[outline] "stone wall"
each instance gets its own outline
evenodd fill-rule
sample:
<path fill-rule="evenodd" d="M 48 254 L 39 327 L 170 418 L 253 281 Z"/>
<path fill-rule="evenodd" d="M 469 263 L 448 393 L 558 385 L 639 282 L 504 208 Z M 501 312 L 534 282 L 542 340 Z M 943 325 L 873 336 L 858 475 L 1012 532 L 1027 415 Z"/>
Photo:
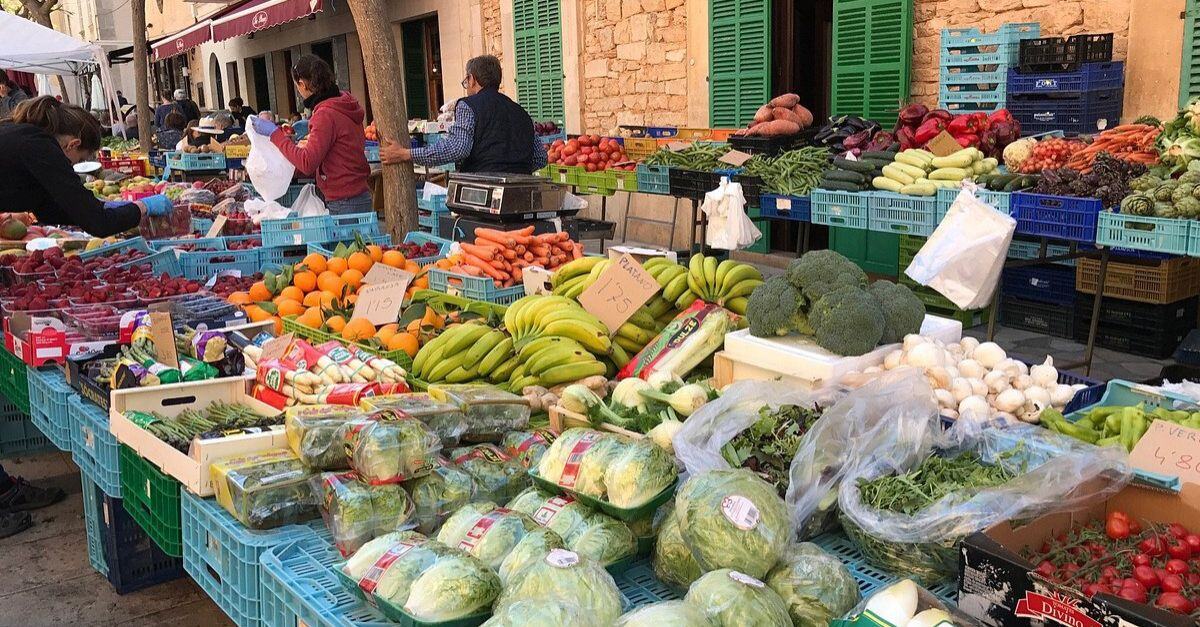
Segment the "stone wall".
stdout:
<path fill-rule="evenodd" d="M 609 133 L 619 124 L 639 125 L 656 124 L 687 126 L 687 11 L 684 0 L 604 0 L 586 3 L 584 7 L 584 40 L 581 49 L 583 72 L 582 95 L 582 124 L 584 132 Z"/>
<path fill-rule="evenodd" d="M 481 0 L 480 5 L 482 17 L 484 54 L 492 54 L 503 61 L 503 45 L 502 34 L 504 29 L 501 18 L 500 0 Z"/>
<path fill-rule="evenodd" d="M 1043 36 L 1068 35 L 1083 33 L 1114 32 L 1114 60 L 1125 60 L 1129 45 L 1130 11 L 1132 0 L 914 0 L 914 51 L 912 69 L 912 94 L 915 100 L 933 107 L 937 102 L 941 29 L 949 27 L 979 27 L 985 32 L 994 32 L 1005 22 L 1039 22 Z"/>

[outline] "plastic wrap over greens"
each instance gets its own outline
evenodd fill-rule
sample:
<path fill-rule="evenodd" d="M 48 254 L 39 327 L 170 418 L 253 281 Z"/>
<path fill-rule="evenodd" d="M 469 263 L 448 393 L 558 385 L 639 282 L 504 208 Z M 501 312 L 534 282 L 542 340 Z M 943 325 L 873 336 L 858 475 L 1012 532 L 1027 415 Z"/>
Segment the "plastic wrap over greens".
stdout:
<path fill-rule="evenodd" d="M 769 587 L 758 579 L 737 571 L 723 568 L 707 573 L 691 585 L 684 600 L 702 611 L 716 627 L 742 627 L 748 625 L 759 627 L 790 627 L 792 622 L 784 601 Z"/>
<path fill-rule="evenodd" d="M 615 436 L 590 429 L 574 428 L 564 432 L 544 454 L 538 466 L 538 473 L 543 478 L 573 492 L 605 500 L 622 509 L 633 509 L 649 501 L 676 482 L 677 470 L 671 455 L 647 439 L 626 442 Z"/>
<path fill-rule="evenodd" d="M 531 564 L 519 572 L 505 588 L 496 603 L 495 609 L 497 613 L 506 611 L 507 606 L 522 600 L 550 600 L 578 605 L 591 624 L 608 625 L 615 621 L 621 613 L 622 605 L 621 596 L 611 575 L 598 563 L 584 556 L 562 549 L 554 549 L 541 561 Z"/>
<path fill-rule="evenodd" d="M 508 508 L 528 514 L 535 522 L 556 532 L 571 550 L 586 556 L 605 565 L 609 565 L 636 553 L 636 539 L 628 526 L 577 501 L 568 495 L 558 496 L 547 494 L 535 488 L 529 488 L 516 497 L 508 504 Z"/>
<path fill-rule="evenodd" d="M 676 481 L 678 473 L 673 456 L 647 438 L 623 443 L 622 450 L 614 457 L 605 473 L 604 479 L 608 502 L 622 509 L 634 509 L 648 502 Z"/>
<path fill-rule="evenodd" d="M 504 607 L 504 609 L 494 614 L 482 627 L 524 627 L 581 625 L 590 624 L 590 618 L 577 605 L 561 599 L 528 599 L 513 602 Z"/>
<path fill-rule="evenodd" d="M 426 476 L 404 482 L 403 485 L 410 495 L 415 507 L 413 518 L 419 532 L 430 533 L 439 528 L 448 517 L 464 505 L 473 500 L 475 495 L 475 484 L 470 474 L 439 457 L 431 473 Z"/>
<path fill-rule="evenodd" d="M 268 529 L 313 519 L 319 515 L 313 493 L 308 483 L 312 474 L 290 450 L 273 450 L 262 453 L 223 459 L 213 463 L 210 468 L 218 502 L 240 522 L 249 529 Z"/>
<path fill-rule="evenodd" d="M 551 429 L 535 429 L 530 431 L 515 431 L 507 433 L 502 440 L 501 447 L 513 458 L 519 462 L 527 469 L 535 467 L 551 444 L 557 439 L 558 433 Z"/>
<path fill-rule="evenodd" d="M 476 494 L 479 499 L 487 499 L 503 505 L 529 485 L 529 479 L 524 467 L 495 445 L 489 444 L 480 444 L 474 446 L 454 449 L 450 454 L 455 464 L 472 477 L 476 486 Z"/>
<path fill-rule="evenodd" d="M 614 627 L 708 627 L 714 625 L 701 609 L 684 601 L 675 600 L 660 602 L 640 607 L 624 615 L 615 623 Z"/>
<path fill-rule="evenodd" d="M 703 574 L 699 566 L 683 538 L 678 517 L 672 504 L 669 509 L 659 531 L 654 547 L 652 566 L 657 578 L 662 581 L 677 588 L 686 588 Z"/>
<path fill-rule="evenodd" d="M 410 418 L 381 420 L 369 419 L 352 421 L 346 428 L 345 439 L 346 452 L 351 466 L 364 481 L 373 485 L 395 483 L 427 475 L 431 472 L 440 446 L 439 438 L 421 422 Z"/>
<path fill-rule="evenodd" d="M 464 439 L 475 441 L 497 441 L 507 432 L 527 428 L 531 411 L 527 400 L 520 396 L 501 390 L 494 386 L 483 384 L 438 384 L 430 387 L 428 392 L 436 399 L 456 403 L 466 414 L 467 428 L 463 435 Z"/>
<path fill-rule="evenodd" d="M 407 493 L 398 485 L 369 486 L 361 482 L 354 473 L 324 473 L 313 477 L 310 481 L 323 517 L 334 539 L 335 544 L 343 556 L 351 555 L 364 544 L 377 536 L 411 526 L 410 520 L 413 514 L 414 506 Z"/>
<path fill-rule="evenodd" d="M 502 582 L 506 584 L 518 573 L 527 566 L 544 558 L 551 550 L 567 548 L 563 540 L 556 532 L 544 527 L 538 527 L 528 532 L 504 559 L 498 570 Z"/>
<path fill-rule="evenodd" d="M 780 561 L 769 573 L 766 580 L 767 585 L 778 594 L 787 606 L 794 625 L 827 625 L 853 608 L 861 598 L 855 579 L 840 560 L 826 553 L 814 544 L 800 543 L 789 547 Z"/>
<path fill-rule="evenodd" d="M 318 470 L 344 470 L 350 468 L 344 444 L 344 429 L 349 420 L 363 417 L 362 412 L 356 408 L 343 406 L 326 405 L 290 407 L 285 413 L 285 426 L 289 447 L 308 467 Z"/>
<path fill-rule="evenodd" d="M 363 406 L 371 410 L 384 409 L 397 410 L 426 424 L 441 440 L 443 448 L 454 447 L 467 429 L 466 414 L 456 403 L 437 400 L 427 393 L 406 393 L 371 397 L 363 401 Z"/>
<path fill-rule="evenodd" d="M 786 547 L 790 536 L 786 507 L 772 486 L 749 471 L 739 469 L 710 471 L 690 478 L 676 495 L 675 506 L 683 540 L 701 568 L 706 571 L 724 568 L 731 568 L 756 578 L 762 578 L 777 561 Z"/>
<path fill-rule="evenodd" d="M 525 514 L 500 507 L 491 502 L 466 504 L 447 519 L 437 536 L 437 540 L 445 544 L 459 548 L 478 558 L 491 568 L 498 571 L 504 559 L 530 531 L 537 529 L 538 525 Z"/>

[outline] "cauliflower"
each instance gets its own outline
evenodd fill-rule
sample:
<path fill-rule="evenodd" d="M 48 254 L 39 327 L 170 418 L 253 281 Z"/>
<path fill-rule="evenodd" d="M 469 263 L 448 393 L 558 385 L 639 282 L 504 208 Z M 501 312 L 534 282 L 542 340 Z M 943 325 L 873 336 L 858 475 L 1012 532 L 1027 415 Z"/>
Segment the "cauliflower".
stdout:
<path fill-rule="evenodd" d="M 829 293 L 815 303 L 809 314 L 809 320 L 814 329 L 814 336 L 818 345 L 835 354 L 847 356 L 855 356 L 865 354 L 877 346 L 884 334 L 885 326 L 884 314 L 870 293 L 858 287 L 846 286 Z"/>
<path fill-rule="evenodd" d="M 786 274 L 787 280 L 811 302 L 843 286 L 865 287 L 867 283 L 867 276 L 861 268 L 844 256 L 832 250 L 810 251 L 789 264 Z"/>
<path fill-rule="evenodd" d="M 782 276 L 768 278 L 763 284 L 756 287 L 749 298 L 746 310 L 750 333 L 757 337 L 783 336 L 793 332 L 808 334 L 812 332 L 805 313 L 805 300 L 801 293 Z"/>

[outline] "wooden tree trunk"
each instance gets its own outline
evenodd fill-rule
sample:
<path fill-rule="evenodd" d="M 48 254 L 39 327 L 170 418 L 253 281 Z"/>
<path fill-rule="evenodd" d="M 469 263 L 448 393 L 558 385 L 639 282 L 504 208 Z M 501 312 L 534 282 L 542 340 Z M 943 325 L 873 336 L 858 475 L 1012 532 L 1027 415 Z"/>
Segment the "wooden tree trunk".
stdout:
<path fill-rule="evenodd" d="M 133 39 L 133 60 L 135 75 L 135 101 L 137 112 L 139 142 L 143 148 L 148 150 L 151 146 L 153 110 L 150 103 L 146 27 L 146 0 L 131 0 Z"/>
<path fill-rule="evenodd" d="M 25 9 L 28 16 L 31 20 L 38 24 L 49 28 L 54 29 L 51 19 L 51 12 L 57 8 L 58 0 L 21 0 L 21 4 Z M 55 78 L 64 103 L 70 103 L 70 97 L 66 87 L 64 78 L 60 75 L 56 75 Z"/>
<path fill-rule="evenodd" d="M 367 82 L 375 120 L 380 137 L 392 138 L 404 147 L 410 145 L 403 85 L 399 79 L 402 75 L 398 53 L 387 13 L 385 0 L 348 0 L 361 44 Z M 411 163 L 383 166 L 384 219 L 395 240 L 399 241 L 406 233 L 418 229 L 414 171 Z"/>

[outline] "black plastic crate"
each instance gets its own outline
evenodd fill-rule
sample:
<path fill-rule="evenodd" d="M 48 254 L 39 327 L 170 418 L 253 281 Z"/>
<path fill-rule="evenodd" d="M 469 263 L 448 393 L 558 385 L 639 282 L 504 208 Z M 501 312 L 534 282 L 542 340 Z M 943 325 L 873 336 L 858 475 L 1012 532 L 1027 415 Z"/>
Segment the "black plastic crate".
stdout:
<path fill-rule="evenodd" d="M 1007 108 L 1021 126 L 1022 132 L 1037 133 L 1053 131 L 1081 134 L 1097 132 L 1100 120 L 1104 120 L 1104 129 L 1118 125 L 1123 109 L 1123 87 L 1062 94 L 1012 98 L 1007 99 Z"/>
<path fill-rule="evenodd" d="M 1200 381 L 1200 366 L 1187 364 L 1168 364 L 1163 367 L 1157 376 L 1141 381 L 1141 383 L 1148 385 L 1160 386 L 1164 381 L 1176 382 L 1177 383 L 1184 380 L 1195 381 Z M 1200 343 L 1200 337 L 1196 340 Z"/>
<path fill-rule="evenodd" d="M 1068 38 L 1068 42 L 1075 42 L 1077 61 L 1082 64 L 1089 63 L 1100 63 L 1112 61 L 1113 51 L 1114 33 L 1102 33 L 1100 34 L 1084 34 L 1074 35 Z"/>
<path fill-rule="evenodd" d="M 696 199 L 703 199 L 706 193 L 719 187 L 722 176 L 733 177 L 737 172 L 733 170 L 723 170 L 712 172 L 675 168 L 669 168 L 669 181 L 670 195 L 681 198 Z"/>
<path fill-rule="evenodd" d="M 96 485 L 89 481 L 84 488 L 96 491 L 97 518 L 100 524 L 105 563 L 108 568 L 107 577 L 118 594 L 125 594 L 184 577 L 182 559 L 166 555 L 124 509 L 123 500 L 108 496 Z"/>
<path fill-rule="evenodd" d="M 1097 330 L 1096 345 L 1105 348 L 1119 352 L 1155 359 L 1165 359 L 1172 355 L 1188 333 L 1190 329 L 1178 329 L 1164 328 L 1154 329 L 1101 323 Z M 1075 340 L 1086 341 L 1089 328 L 1082 318 L 1076 317 Z"/>
<path fill-rule="evenodd" d="M 1113 33 L 1075 35 L 1067 38 L 1059 37 L 1048 37 L 1020 40 L 1019 55 L 1019 66 L 1022 72 L 1059 72 L 1076 70 L 1082 63 L 1093 62 L 1105 62 L 1112 61 Z"/>
<path fill-rule="evenodd" d="M 1054 265 L 1030 266 L 1003 269 L 1001 283 L 1002 294 L 1020 299 L 1036 301 L 1061 306 L 1072 306 L 1075 299 L 1075 272 L 1073 268 Z"/>
<path fill-rule="evenodd" d="M 1111 324 L 1150 329 L 1168 328 L 1172 330 L 1191 329 L 1195 327 L 1200 300 L 1196 297 L 1192 297 L 1168 304 L 1156 305 L 1107 297 L 1101 301 L 1100 318 L 1101 325 Z M 1095 295 L 1079 293 L 1076 300 L 1076 317 L 1081 319 L 1086 323 L 1090 322 Z"/>
<path fill-rule="evenodd" d="M 1001 299 L 1000 321 L 1006 327 L 1031 331 L 1059 337 L 1072 338 L 1074 333 L 1074 319 L 1072 309 L 1070 308 L 1006 296 Z"/>
<path fill-rule="evenodd" d="M 805 144 L 805 132 L 794 135 L 786 136 L 766 136 L 732 135 L 728 138 L 728 142 L 732 148 L 748 154 L 774 156 Z"/>
<path fill-rule="evenodd" d="M 738 174 L 733 177 L 733 181 L 741 184 L 748 208 L 760 208 L 761 195 L 767 191 L 764 188 L 765 184 L 762 178 L 758 176 L 742 174 Z"/>

